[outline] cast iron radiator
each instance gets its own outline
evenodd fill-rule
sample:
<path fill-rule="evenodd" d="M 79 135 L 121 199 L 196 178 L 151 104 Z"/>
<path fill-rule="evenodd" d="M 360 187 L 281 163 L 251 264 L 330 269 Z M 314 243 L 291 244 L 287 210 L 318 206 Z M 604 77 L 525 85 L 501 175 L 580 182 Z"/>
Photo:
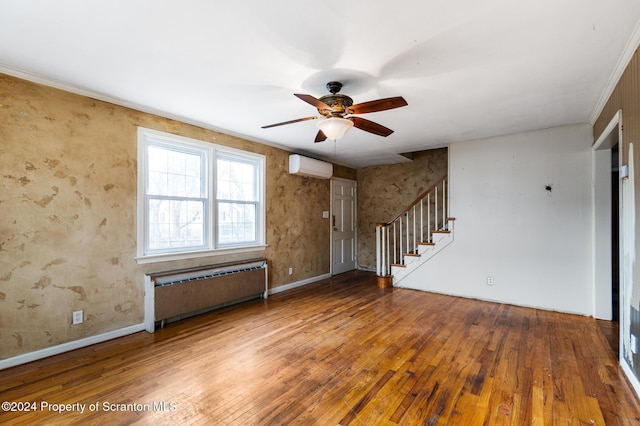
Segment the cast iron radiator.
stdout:
<path fill-rule="evenodd" d="M 267 296 L 267 260 L 262 258 L 233 262 L 148 274 L 145 278 L 145 324 L 147 331 L 153 332 L 158 321 L 162 327 L 165 321 L 175 320 L 201 313 L 220 307 L 254 298 Z"/>

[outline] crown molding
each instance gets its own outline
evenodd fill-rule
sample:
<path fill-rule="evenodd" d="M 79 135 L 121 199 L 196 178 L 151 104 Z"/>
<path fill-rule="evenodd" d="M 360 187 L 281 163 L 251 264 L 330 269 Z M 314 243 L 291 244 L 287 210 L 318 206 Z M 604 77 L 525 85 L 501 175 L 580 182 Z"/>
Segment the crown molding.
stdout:
<path fill-rule="evenodd" d="M 49 87 L 116 105 L 149 114 L 177 121 L 186 124 L 191 125 L 246 140 L 277 148 L 291 153 L 291 149 L 283 145 L 252 137 L 236 132 L 234 132 L 211 125 L 207 123 L 192 119 L 140 104 L 113 97 L 106 94 L 50 78 L 9 67 L 0 65 L 0 74 L 4 74 Z"/>
<path fill-rule="evenodd" d="M 621 78 L 623 74 L 630 62 L 640 42 L 640 20 L 636 25 L 619 59 L 610 76 L 606 86 L 600 97 L 590 118 L 590 124 L 593 126 L 599 117 Z"/>

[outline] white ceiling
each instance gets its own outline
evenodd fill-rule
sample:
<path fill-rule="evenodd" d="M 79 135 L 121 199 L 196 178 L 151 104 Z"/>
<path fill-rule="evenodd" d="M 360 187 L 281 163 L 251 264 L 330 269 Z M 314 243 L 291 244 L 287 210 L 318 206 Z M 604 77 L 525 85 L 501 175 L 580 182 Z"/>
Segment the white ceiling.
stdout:
<path fill-rule="evenodd" d="M 404 161 L 398 153 L 428 149 L 459 141 L 591 121 L 618 70 L 625 67 L 624 54 L 635 50 L 640 19 L 640 0 L 456 0 L 339 1 L 335 0 L 249 0 L 227 1 L 203 0 L 0 0 L 0 72 L 11 74 L 272 145 L 351 166 L 359 166 Z M 313 120 L 267 129 L 263 125 L 316 115 L 315 108 L 292 95 L 300 92 L 318 97 L 327 94 L 325 84 L 333 79 L 345 83 L 342 92 L 358 103 L 389 96 L 403 96 L 409 106 L 362 116 L 395 130 L 387 139 L 354 128 L 340 141 L 313 142 L 317 130 Z"/>

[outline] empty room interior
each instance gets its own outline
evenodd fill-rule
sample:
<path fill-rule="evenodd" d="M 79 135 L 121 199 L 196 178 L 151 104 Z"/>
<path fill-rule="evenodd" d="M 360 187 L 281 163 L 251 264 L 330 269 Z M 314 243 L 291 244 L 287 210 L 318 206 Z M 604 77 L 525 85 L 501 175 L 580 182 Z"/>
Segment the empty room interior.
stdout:
<path fill-rule="evenodd" d="M 407 0 L 396 2 L 281 1 L 273 2 L 78 1 L 0 0 L 0 402 L 0 423 L 14 424 L 443 425 L 489 425 L 640 424 L 640 275 L 636 253 L 640 253 L 635 163 L 640 153 L 640 3 L 632 0 L 515 3 L 505 0 L 447 2 Z"/>

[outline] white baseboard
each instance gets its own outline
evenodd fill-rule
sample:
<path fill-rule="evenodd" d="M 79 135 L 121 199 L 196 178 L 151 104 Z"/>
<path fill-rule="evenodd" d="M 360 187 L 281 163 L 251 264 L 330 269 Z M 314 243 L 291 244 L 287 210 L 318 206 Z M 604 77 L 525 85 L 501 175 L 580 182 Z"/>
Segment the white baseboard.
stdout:
<path fill-rule="evenodd" d="M 0 370 L 23 364 L 83 347 L 142 331 L 146 329 L 145 322 L 138 324 L 101 334 L 50 347 L 5 359 L 0 360 Z M 319 276 L 314 277 L 269 289 L 268 294 L 274 294 L 306 285 L 323 279 L 330 278 L 332 274 L 324 274 Z"/>
<path fill-rule="evenodd" d="M 636 393 L 637 396 L 640 397 L 640 383 L 636 377 L 630 366 L 629 366 L 624 358 L 620 357 L 620 365 L 623 371 L 626 376 L 628 381 L 631 385 Z"/>
<path fill-rule="evenodd" d="M 332 274 L 325 274 L 310 278 L 295 282 L 269 289 L 268 293 L 269 295 L 279 293 L 288 290 L 306 285 L 323 279 L 330 278 Z"/>
<path fill-rule="evenodd" d="M 9 358 L 0 360 L 0 370 L 23 364 L 83 347 L 131 334 L 145 330 L 145 323 L 138 324 L 115 330 L 101 334 L 61 344 Z"/>

